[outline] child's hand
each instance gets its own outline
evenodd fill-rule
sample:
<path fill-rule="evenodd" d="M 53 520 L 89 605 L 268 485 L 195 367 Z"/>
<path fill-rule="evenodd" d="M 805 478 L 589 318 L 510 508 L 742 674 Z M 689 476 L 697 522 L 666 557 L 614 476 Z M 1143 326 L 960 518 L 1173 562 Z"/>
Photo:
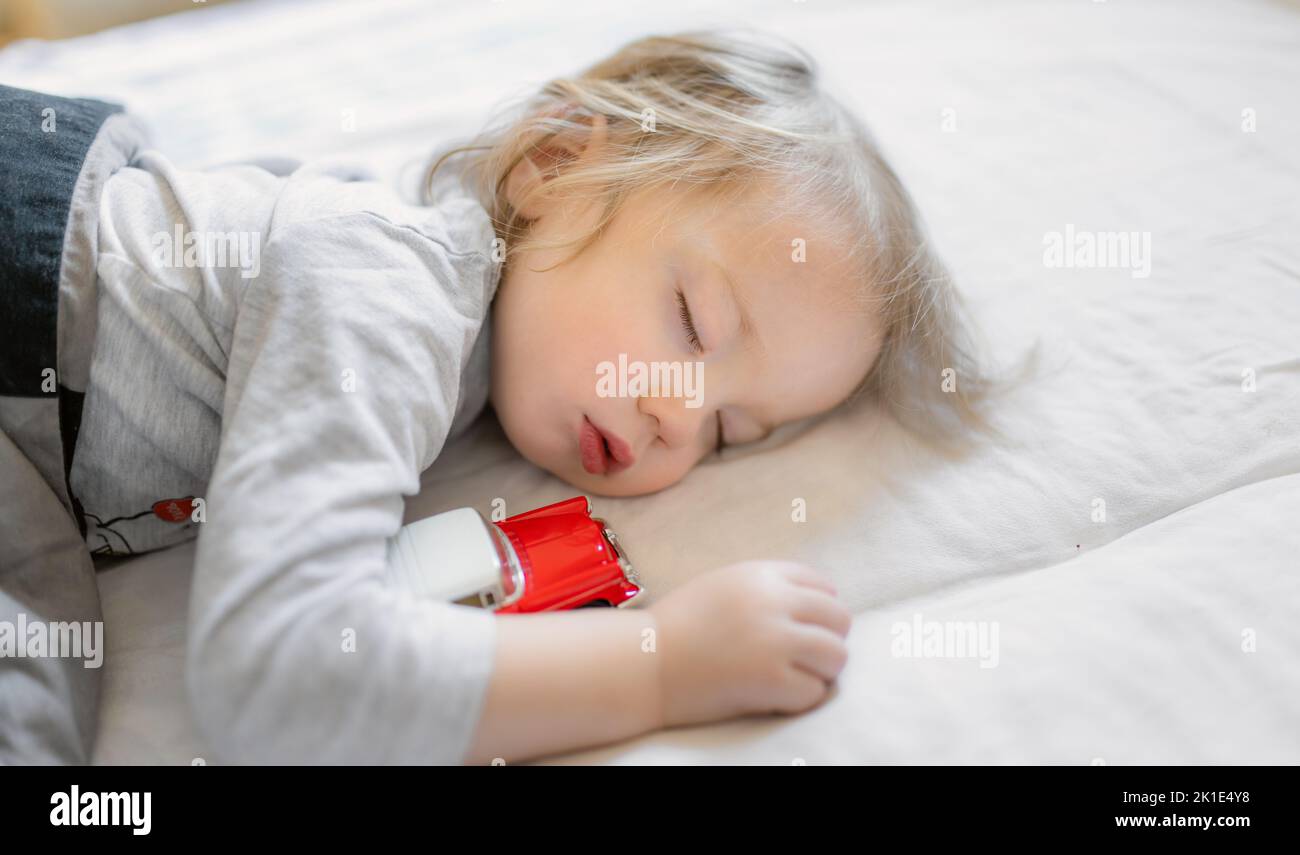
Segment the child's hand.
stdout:
<path fill-rule="evenodd" d="M 656 622 L 664 727 L 704 722 L 753 713 L 805 711 L 823 700 L 848 658 L 845 641 L 852 615 L 835 599 L 836 593 L 829 580 L 806 565 L 784 561 L 744 561 L 713 570 L 675 590 L 649 608 Z"/>

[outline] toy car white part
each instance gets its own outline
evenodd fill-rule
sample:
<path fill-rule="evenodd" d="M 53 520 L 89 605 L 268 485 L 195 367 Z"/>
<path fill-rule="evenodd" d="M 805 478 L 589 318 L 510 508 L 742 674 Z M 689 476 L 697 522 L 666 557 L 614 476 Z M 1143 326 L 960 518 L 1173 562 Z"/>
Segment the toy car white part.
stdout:
<path fill-rule="evenodd" d="M 501 584 L 501 564 L 489 525 L 475 509 L 467 507 L 438 514 L 404 526 L 388 543 L 388 576 L 390 584 L 416 595 L 452 601 L 487 591 L 499 591 Z"/>

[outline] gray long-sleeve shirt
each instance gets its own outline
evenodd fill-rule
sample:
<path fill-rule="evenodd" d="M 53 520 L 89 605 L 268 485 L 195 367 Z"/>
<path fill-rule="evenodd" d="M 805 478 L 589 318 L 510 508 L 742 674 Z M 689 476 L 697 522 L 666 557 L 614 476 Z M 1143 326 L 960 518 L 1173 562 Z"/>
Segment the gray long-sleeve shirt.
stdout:
<path fill-rule="evenodd" d="M 198 536 L 188 635 L 187 681 L 193 712 L 217 759 L 241 762 L 459 762 L 470 745 L 490 675 L 496 628 L 490 612 L 411 597 L 385 584 L 386 544 L 401 526 L 404 496 L 418 492 L 420 472 L 481 412 L 487 397 L 488 314 L 500 271 L 492 259 L 493 230 L 485 210 L 454 181 L 443 181 L 433 207 L 406 204 L 392 189 L 344 166 L 321 164 L 292 169 L 237 165 L 202 171 L 181 171 L 149 150 L 107 181 L 98 216 L 98 327 L 71 485 L 90 517 L 89 544 L 139 552 Z"/>

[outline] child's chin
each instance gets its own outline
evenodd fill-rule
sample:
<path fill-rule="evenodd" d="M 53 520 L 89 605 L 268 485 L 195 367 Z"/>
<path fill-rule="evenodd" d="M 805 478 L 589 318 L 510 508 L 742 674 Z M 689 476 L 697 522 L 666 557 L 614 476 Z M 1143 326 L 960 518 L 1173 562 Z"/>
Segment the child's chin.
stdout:
<path fill-rule="evenodd" d="M 666 488 L 672 484 L 658 484 L 646 483 L 644 479 L 638 478 L 625 479 L 617 477 L 610 478 L 590 475 L 578 481 L 566 479 L 573 486 L 588 494 L 613 498 L 638 496 L 651 494 Z"/>

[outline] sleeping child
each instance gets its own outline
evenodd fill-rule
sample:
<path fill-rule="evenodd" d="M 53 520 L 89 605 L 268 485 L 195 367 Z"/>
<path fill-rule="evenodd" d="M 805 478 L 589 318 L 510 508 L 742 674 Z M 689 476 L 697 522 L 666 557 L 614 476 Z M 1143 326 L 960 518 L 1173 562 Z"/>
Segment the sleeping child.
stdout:
<path fill-rule="evenodd" d="M 871 398 L 925 435 L 979 422 L 975 371 L 949 279 L 927 245 L 911 200 L 862 125 L 819 86 L 813 61 L 798 49 L 751 35 L 693 33 L 641 39 L 498 115 L 473 141 L 435 154 L 415 200 L 343 163 L 248 162 L 187 171 L 149 147 L 142 125 L 115 105 L 3 88 L 4 231 L 0 407 L 1 619 L 98 621 L 92 556 L 135 555 L 197 538 L 185 672 L 192 713 L 215 759 L 232 762 L 512 763 L 667 728 L 752 714 L 802 712 L 822 702 L 845 663 L 850 616 L 821 571 L 790 561 L 749 561 L 714 569 L 641 608 L 506 615 L 407 595 L 386 583 L 385 554 L 423 471 L 488 408 L 521 456 L 585 493 L 626 497 L 666 489 L 725 447 L 759 441 L 779 426 Z M 33 669 L 0 728 L 0 759 L 84 763 L 93 741 L 97 675 L 79 664 L 0 660 L 0 667 Z M 598 383 L 601 364 L 680 364 L 692 391 Z"/>

